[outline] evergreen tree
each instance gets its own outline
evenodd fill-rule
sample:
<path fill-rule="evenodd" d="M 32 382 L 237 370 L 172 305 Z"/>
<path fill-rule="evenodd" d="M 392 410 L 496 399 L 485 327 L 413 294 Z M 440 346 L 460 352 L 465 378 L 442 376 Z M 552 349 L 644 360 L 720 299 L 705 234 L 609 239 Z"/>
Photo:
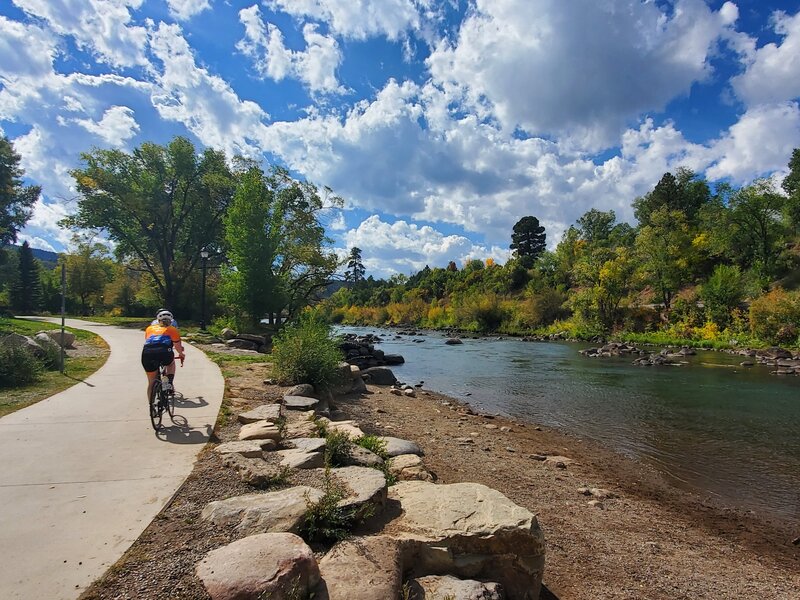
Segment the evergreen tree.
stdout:
<path fill-rule="evenodd" d="M 11 305 L 17 314 L 26 314 L 35 312 L 41 307 L 41 286 L 38 261 L 34 257 L 27 241 L 22 244 L 19 253 L 19 262 L 18 277 L 11 290 Z"/>
<path fill-rule="evenodd" d="M 520 259 L 520 263 L 527 268 L 533 265 L 534 260 L 545 250 L 546 233 L 544 227 L 540 225 L 539 220 L 533 216 L 524 216 L 513 226 L 512 241 L 510 248 L 515 251 L 515 255 Z"/>
<path fill-rule="evenodd" d="M 20 157 L 6 137 L 0 137 L 0 248 L 16 241 L 17 234 L 31 216 L 33 204 L 40 194 L 40 187 L 36 186 L 23 187 L 21 179 L 25 172 L 19 167 Z"/>
<path fill-rule="evenodd" d="M 362 262 L 361 248 L 353 247 L 350 252 L 347 265 L 347 269 L 345 272 L 345 280 L 354 284 L 357 284 L 363 280 L 365 275 L 365 268 Z"/>

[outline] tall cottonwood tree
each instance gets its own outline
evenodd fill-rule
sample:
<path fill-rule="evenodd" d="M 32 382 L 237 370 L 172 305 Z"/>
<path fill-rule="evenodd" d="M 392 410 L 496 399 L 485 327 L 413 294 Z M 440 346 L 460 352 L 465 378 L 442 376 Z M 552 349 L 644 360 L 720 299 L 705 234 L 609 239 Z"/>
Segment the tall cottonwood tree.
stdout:
<path fill-rule="evenodd" d="M 146 142 L 129 154 L 120 150 L 94 150 L 81 156 L 85 167 L 71 171 L 80 195 L 76 214 L 64 220 L 63 224 L 76 229 L 88 229 L 104 233 L 116 243 L 115 252 L 129 267 L 149 274 L 161 300 L 174 311 L 188 311 L 195 306 L 186 287 L 197 280 L 191 275 L 197 269 L 202 249 L 219 247 L 222 234 L 222 220 L 233 194 L 235 181 L 222 152 L 206 148 L 199 156 L 193 144 L 186 138 L 176 137 L 166 147 Z"/>

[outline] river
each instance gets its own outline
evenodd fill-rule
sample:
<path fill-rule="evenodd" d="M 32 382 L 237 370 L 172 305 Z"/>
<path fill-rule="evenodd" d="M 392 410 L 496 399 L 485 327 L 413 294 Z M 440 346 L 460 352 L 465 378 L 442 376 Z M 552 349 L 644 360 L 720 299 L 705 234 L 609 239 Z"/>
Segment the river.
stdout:
<path fill-rule="evenodd" d="M 524 342 L 513 338 L 464 339 L 462 345 L 447 346 L 442 335 L 397 336 L 395 331 L 377 328 L 339 327 L 338 332 L 375 333 L 385 341 L 377 346 L 389 354 L 403 354 L 407 363 L 392 368 L 399 380 L 412 384 L 424 381 L 424 387 L 467 402 L 478 411 L 502 414 L 592 439 L 625 455 L 653 465 L 675 485 L 725 505 L 784 520 L 800 521 L 800 378 L 769 375 L 769 367 L 739 367 L 743 357 L 705 350 L 684 359 L 689 363 L 678 367 L 642 367 L 631 365 L 633 358 L 587 358 L 578 353 L 592 344 Z"/>

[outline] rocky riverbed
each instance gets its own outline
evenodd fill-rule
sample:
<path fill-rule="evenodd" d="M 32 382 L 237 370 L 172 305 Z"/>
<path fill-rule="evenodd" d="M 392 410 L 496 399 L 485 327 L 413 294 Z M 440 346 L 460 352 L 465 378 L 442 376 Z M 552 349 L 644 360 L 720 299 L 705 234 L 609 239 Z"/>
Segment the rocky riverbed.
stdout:
<path fill-rule="evenodd" d="M 328 407 L 311 404 L 340 427 L 412 441 L 425 453 L 409 465 L 412 486 L 426 484 L 427 473 L 439 490 L 468 481 L 496 491 L 524 514 L 535 515 L 547 542 L 542 598 L 791 598 L 800 587 L 800 548 L 792 543 L 800 533 L 783 524 L 760 521 L 756 516 L 728 512 L 668 487 L 654 472 L 586 442 L 539 427 L 476 413 L 453 400 L 421 389 L 394 388 L 369 384 L 361 391 L 340 396 Z M 106 577 L 87 591 L 83 598 L 209 598 L 201 565 L 214 553 L 245 539 L 241 519 L 211 519 L 209 505 L 230 498 L 290 489 L 302 485 L 317 491 L 325 486 L 317 469 L 290 469 L 284 478 L 270 476 L 281 472 L 281 462 L 314 451 L 304 440 L 299 448 L 280 450 L 269 424 L 244 429 L 237 416 L 254 424 L 267 420 L 288 391 L 268 383 L 269 364 L 237 365 L 227 387 L 228 421 L 217 428 L 218 442 L 201 456 L 193 473 L 172 501 Z M 400 561 L 404 569 L 411 565 L 381 541 L 359 546 L 371 550 L 365 554 L 345 544 L 341 554 L 332 555 L 327 546 L 312 547 L 320 570 L 348 572 L 369 553 Z M 260 448 L 262 477 L 239 458 L 226 457 L 219 450 L 223 442 L 245 442 L 251 434 L 272 450 Z M 297 439 L 311 439 L 313 425 L 300 409 L 284 427 Z M 408 591 L 446 586 L 453 582 L 406 581 Z M 484 598 L 502 597 L 496 589 L 486 589 Z M 233 547 L 233 555 L 259 551 Z M 304 565 L 313 563 L 307 554 L 298 552 Z M 268 490 L 257 489 L 269 480 Z"/>

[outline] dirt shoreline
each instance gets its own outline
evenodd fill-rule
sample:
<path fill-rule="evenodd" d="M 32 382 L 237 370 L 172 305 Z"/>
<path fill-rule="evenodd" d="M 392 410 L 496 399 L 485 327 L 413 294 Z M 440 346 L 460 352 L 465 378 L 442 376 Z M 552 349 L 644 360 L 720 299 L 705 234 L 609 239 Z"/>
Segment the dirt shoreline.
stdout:
<path fill-rule="evenodd" d="M 386 387 L 369 386 L 369 393 L 337 398 L 334 419 L 355 419 L 365 432 L 414 440 L 425 450 L 424 464 L 443 483 L 473 481 L 491 486 L 536 514 L 547 539 L 543 600 L 744 598 L 786 600 L 797 597 L 800 586 L 800 546 L 791 544 L 800 531 L 750 515 L 709 506 L 690 494 L 672 488 L 653 470 L 594 444 L 563 433 L 510 419 L 473 414 L 467 406 L 440 394 L 419 390 L 414 398 L 392 395 Z M 174 498 L 119 561 L 81 597 L 85 599 L 115 598 L 205 600 L 208 596 L 194 573 L 194 564 L 208 552 L 238 538 L 233 528 L 217 528 L 198 518 L 206 503 L 253 491 L 211 451 L 201 453 L 194 470 Z M 233 413 L 226 424 L 216 430 L 216 441 L 235 439 L 238 429 L 234 414 L 282 398 L 283 388 L 262 383 L 269 375 L 268 364 L 227 365 L 226 403 Z M 603 488 L 615 497 L 604 498 L 582 495 L 579 488 Z M 285 485 L 310 484 L 307 472 L 297 472 Z M 549 456 L 565 458 L 541 460 Z"/>

